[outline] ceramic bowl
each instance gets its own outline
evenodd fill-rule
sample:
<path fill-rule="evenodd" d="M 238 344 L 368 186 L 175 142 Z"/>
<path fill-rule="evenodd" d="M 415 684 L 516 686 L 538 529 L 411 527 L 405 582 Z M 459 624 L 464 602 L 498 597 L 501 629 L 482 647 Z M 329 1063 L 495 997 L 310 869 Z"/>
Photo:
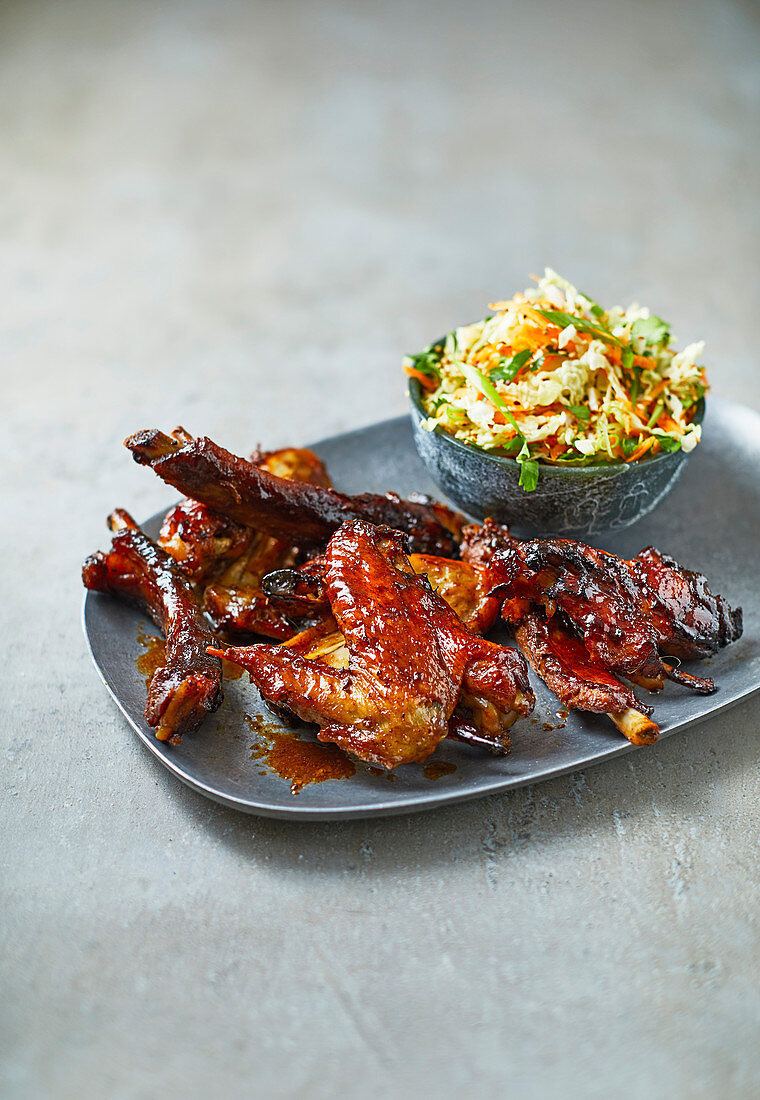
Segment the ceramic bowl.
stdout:
<path fill-rule="evenodd" d="M 421 404 L 421 388 L 418 380 L 410 379 L 409 392 L 415 445 L 432 478 L 451 501 L 464 511 L 480 520 L 489 517 L 510 525 L 516 532 L 560 535 L 579 537 L 626 528 L 654 509 L 672 489 L 682 472 L 689 455 L 681 451 L 660 454 L 629 463 L 610 463 L 582 466 L 557 466 L 540 464 L 538 487 L 528 494 L 519 487 L 520 466 L 515 459 L 488 453 L 456 439 L 440 428 L 430 432 L 421 425 L 427 416 Z M 701 423 L 704 413 L 703 399 L 696 410 L 695 423 Z"/>

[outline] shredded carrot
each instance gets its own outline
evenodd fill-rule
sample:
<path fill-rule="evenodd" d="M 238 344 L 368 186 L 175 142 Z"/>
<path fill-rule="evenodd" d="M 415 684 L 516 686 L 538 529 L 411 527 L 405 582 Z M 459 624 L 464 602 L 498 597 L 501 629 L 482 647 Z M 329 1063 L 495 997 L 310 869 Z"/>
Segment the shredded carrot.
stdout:
<path fill-rule="evenodd" d="M 650 404 L 665 390 L 668 384 L 669 379 L 663 379 L 662 381 L 655 385 L 649 394 L 648 399 Z"/>
<path fill-rule="evenodd" d="M 664 412 L 659 418 L 658 425 L 666 431 L 680 431 L 680 427 L 674 419 Z"/>
<path fill-rule="evenodd" d="M 650 448 L 654 446 L 656 439 L 654 436 L 650 436 L 641 443 L 625 461 L 629 463 L 636 460 L 646 453 Z"/>
<path fill-rule="evenodd" d="M 408 376 L 412 377 L 418 380 L 423 387 L 425 389 L 432 392 L 437 388 L 436 382 L 428 376 L 416 369 L 409 366 L 405 366 L 404 369 Z"/>

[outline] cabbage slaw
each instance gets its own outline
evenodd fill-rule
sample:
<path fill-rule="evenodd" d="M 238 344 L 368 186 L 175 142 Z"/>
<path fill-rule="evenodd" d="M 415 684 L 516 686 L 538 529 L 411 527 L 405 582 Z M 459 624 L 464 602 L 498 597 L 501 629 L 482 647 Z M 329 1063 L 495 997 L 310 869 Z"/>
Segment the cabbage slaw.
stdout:
<path fill-rule="evenodd" d="M 692 451 L 701 438 L 701 426 L 692 422 L 698 404 L 708 387 L 703 367 L 697 364 L 705 343 L 693 343 L 678 353 L 670 346 L 670 326 L 638 304 L 606 310 L 548 267 L 536 286 L 506 301 L 491 303 L 492 316 L 450 332 L 443 341 L 404 359 L 404 370 L 421 384 L 426 430 L 442 429 L 460 440 L 490 452 L 516 457 L 521 467 L 520 485 L 528 492 L 537 486 L 540 463 L 580 465 L 634 461 L 661 452 Z"/>

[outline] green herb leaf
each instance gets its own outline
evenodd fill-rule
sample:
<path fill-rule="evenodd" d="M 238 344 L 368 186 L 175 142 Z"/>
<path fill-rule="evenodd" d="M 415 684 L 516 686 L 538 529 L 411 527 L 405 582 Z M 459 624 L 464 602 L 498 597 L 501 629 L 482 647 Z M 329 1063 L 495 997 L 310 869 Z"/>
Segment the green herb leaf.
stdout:
<path fill-rule="evenodd" d="M 694 388 L 696 394 L 692 397 L 688 397 L 682 400 L 683 409 L 691 408 L 695 404 L 699 402 L 706 392 L 706 387 L 700 383 L 696 383 Z"/>
<path fill-rule="evenodd" d="M 524 350 L 516 354 L 510 358 L 501 358 L 499 367 L 490 372 L 489 378 L 492 380 L 507 382 L 512 381 L 519 371 L 531 357 L 532 353 L 530 350 Z"/>
<path fill-rule="evenodd" d="M 674 437 L 666 435 L 657 435 L 657 439 L 662 450 L 667 453 L 671 453 L 677 451 L 681 448 L 680 440 Z"/>
<path fill-rule="evenodd" d="M 616 337 L 604 325 L 596 325 L 582 318 L 577 317 L 563 311 L 538 309 L 537 312 L 554 324 L 559 326 L 563 329 L 570 325 L 574 325 L 577 331 L 585 331 L 602 341 L 619 347 L 623 346 L 622 342 Z"/>
<path fill-rule="evenodd" d="M 621 361 L 623 370 L 631 370 L 633 366 L 634 351 L 630 344 L 623 347 L 622 352 Z"/>
<path fill-rule="evenodd" d="M 634 438 L 628 437 L 621 440 L 621 448 L 625 456 L 628 457 L 632 454 L 638 445 L 638 440 Z"/>
<path fill-rule="evenodd" d="M 642 338 L 648 346 L 656 345 L 668 341 L 670 336 L 669 325 L 659 317 L 653 315 L 648 318 L 637 319 L 633 324 L 631 331 L 632 336 Z"/>
<path fill-rule="evenodd" d="M 578 420 L 587 421 L 590 419 L 590 409 L 585 406 L 580 406 L 570 405 L 566 407 Z"/>
<path fill-rule="evenodd" d="M 408 355 L 406 358 L 406 363 L 416 370 L 428 376 L 439 380 L 441 376 L 441 372 L 439 366 L 441 355 L 441 349 L 439 345 L 434 347 L 430 347 L 424 351 L 414 355 Z"/>
<path fill-rule="evenodd" d="M 521 467 L 520 471 L 519 486 L 526 492 L 531 492 L 535 490 L 538 484 L 539 476 L 539 463 L 535 460 L 523 460 L 520 465 Z"/>

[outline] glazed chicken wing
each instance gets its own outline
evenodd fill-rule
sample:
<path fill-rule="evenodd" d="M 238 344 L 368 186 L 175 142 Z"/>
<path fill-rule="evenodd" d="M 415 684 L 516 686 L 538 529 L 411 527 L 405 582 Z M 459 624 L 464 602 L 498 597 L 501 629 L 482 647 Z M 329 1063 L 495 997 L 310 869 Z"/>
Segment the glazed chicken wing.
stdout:
<path fill-rule="evenodd" d="M 448 604 L 473 634 L 484 634 L 496 621 L 501 605 L 500 598 L 490 595 L 492 584 L 489 571 L 481 565 L 429 555 L 410 554 L 408 559 L 413 572 L 427 577 L 432 587 Z M 316 557 L 298 568 L 277 570 L 264 578 L 262 585 L 270 600 L 271 605 L 296 619 L 310 618 L 317 619 L 330 612 L 330 606 L 323 581 L 326 565 L 325 557 Z"/>
<path fill-rule="evenodd" d="M 207 652 L 213 639 L 203 619 L 195 596 L 187 581 L 175 568 L 170 558 L 139 529 L 128 513 L 118 509 L 109 519 L 109 525 L 115 532 L 110 552 L 93 554 L 83 565 L 83 582 L 88 589 L 112 594 L 138 607 L 151 617 L 166 637 L 166 661 L 154 674 L 149 684 L 145 715 L 148 724 L 156 729 L 156 738 L 178 744 L 183 734 L 194 731 L 208 714 L 214 711 L 222 701 L 222 673 L 220 660 Z"/>
<path fill-rule="evenodd" d="M 472 635 L 451 608 L 433 591 L 427 577 L 415 574 L 403 549 L 404 538 L 396 531 L 357 521 L 345 523 L 329 541 L 324 557 L 324 587 L 347 657 L 336 658 L 341 643 L 324 635 L 322 657 L 306 657 L 292 647 L 263 645 L 215 651 L 249 671 L 265 699 L 275 708 L 286 708 L 302 719 L 320 725 L 319 736 L 372 763 L 391 769 L 401 763 L 424 761 L 450 730 L 461 727 L 508 744 L 508 730 L 518 715 L 529 713 L 533 704 L 524 661 L 516 652 Z"/>

